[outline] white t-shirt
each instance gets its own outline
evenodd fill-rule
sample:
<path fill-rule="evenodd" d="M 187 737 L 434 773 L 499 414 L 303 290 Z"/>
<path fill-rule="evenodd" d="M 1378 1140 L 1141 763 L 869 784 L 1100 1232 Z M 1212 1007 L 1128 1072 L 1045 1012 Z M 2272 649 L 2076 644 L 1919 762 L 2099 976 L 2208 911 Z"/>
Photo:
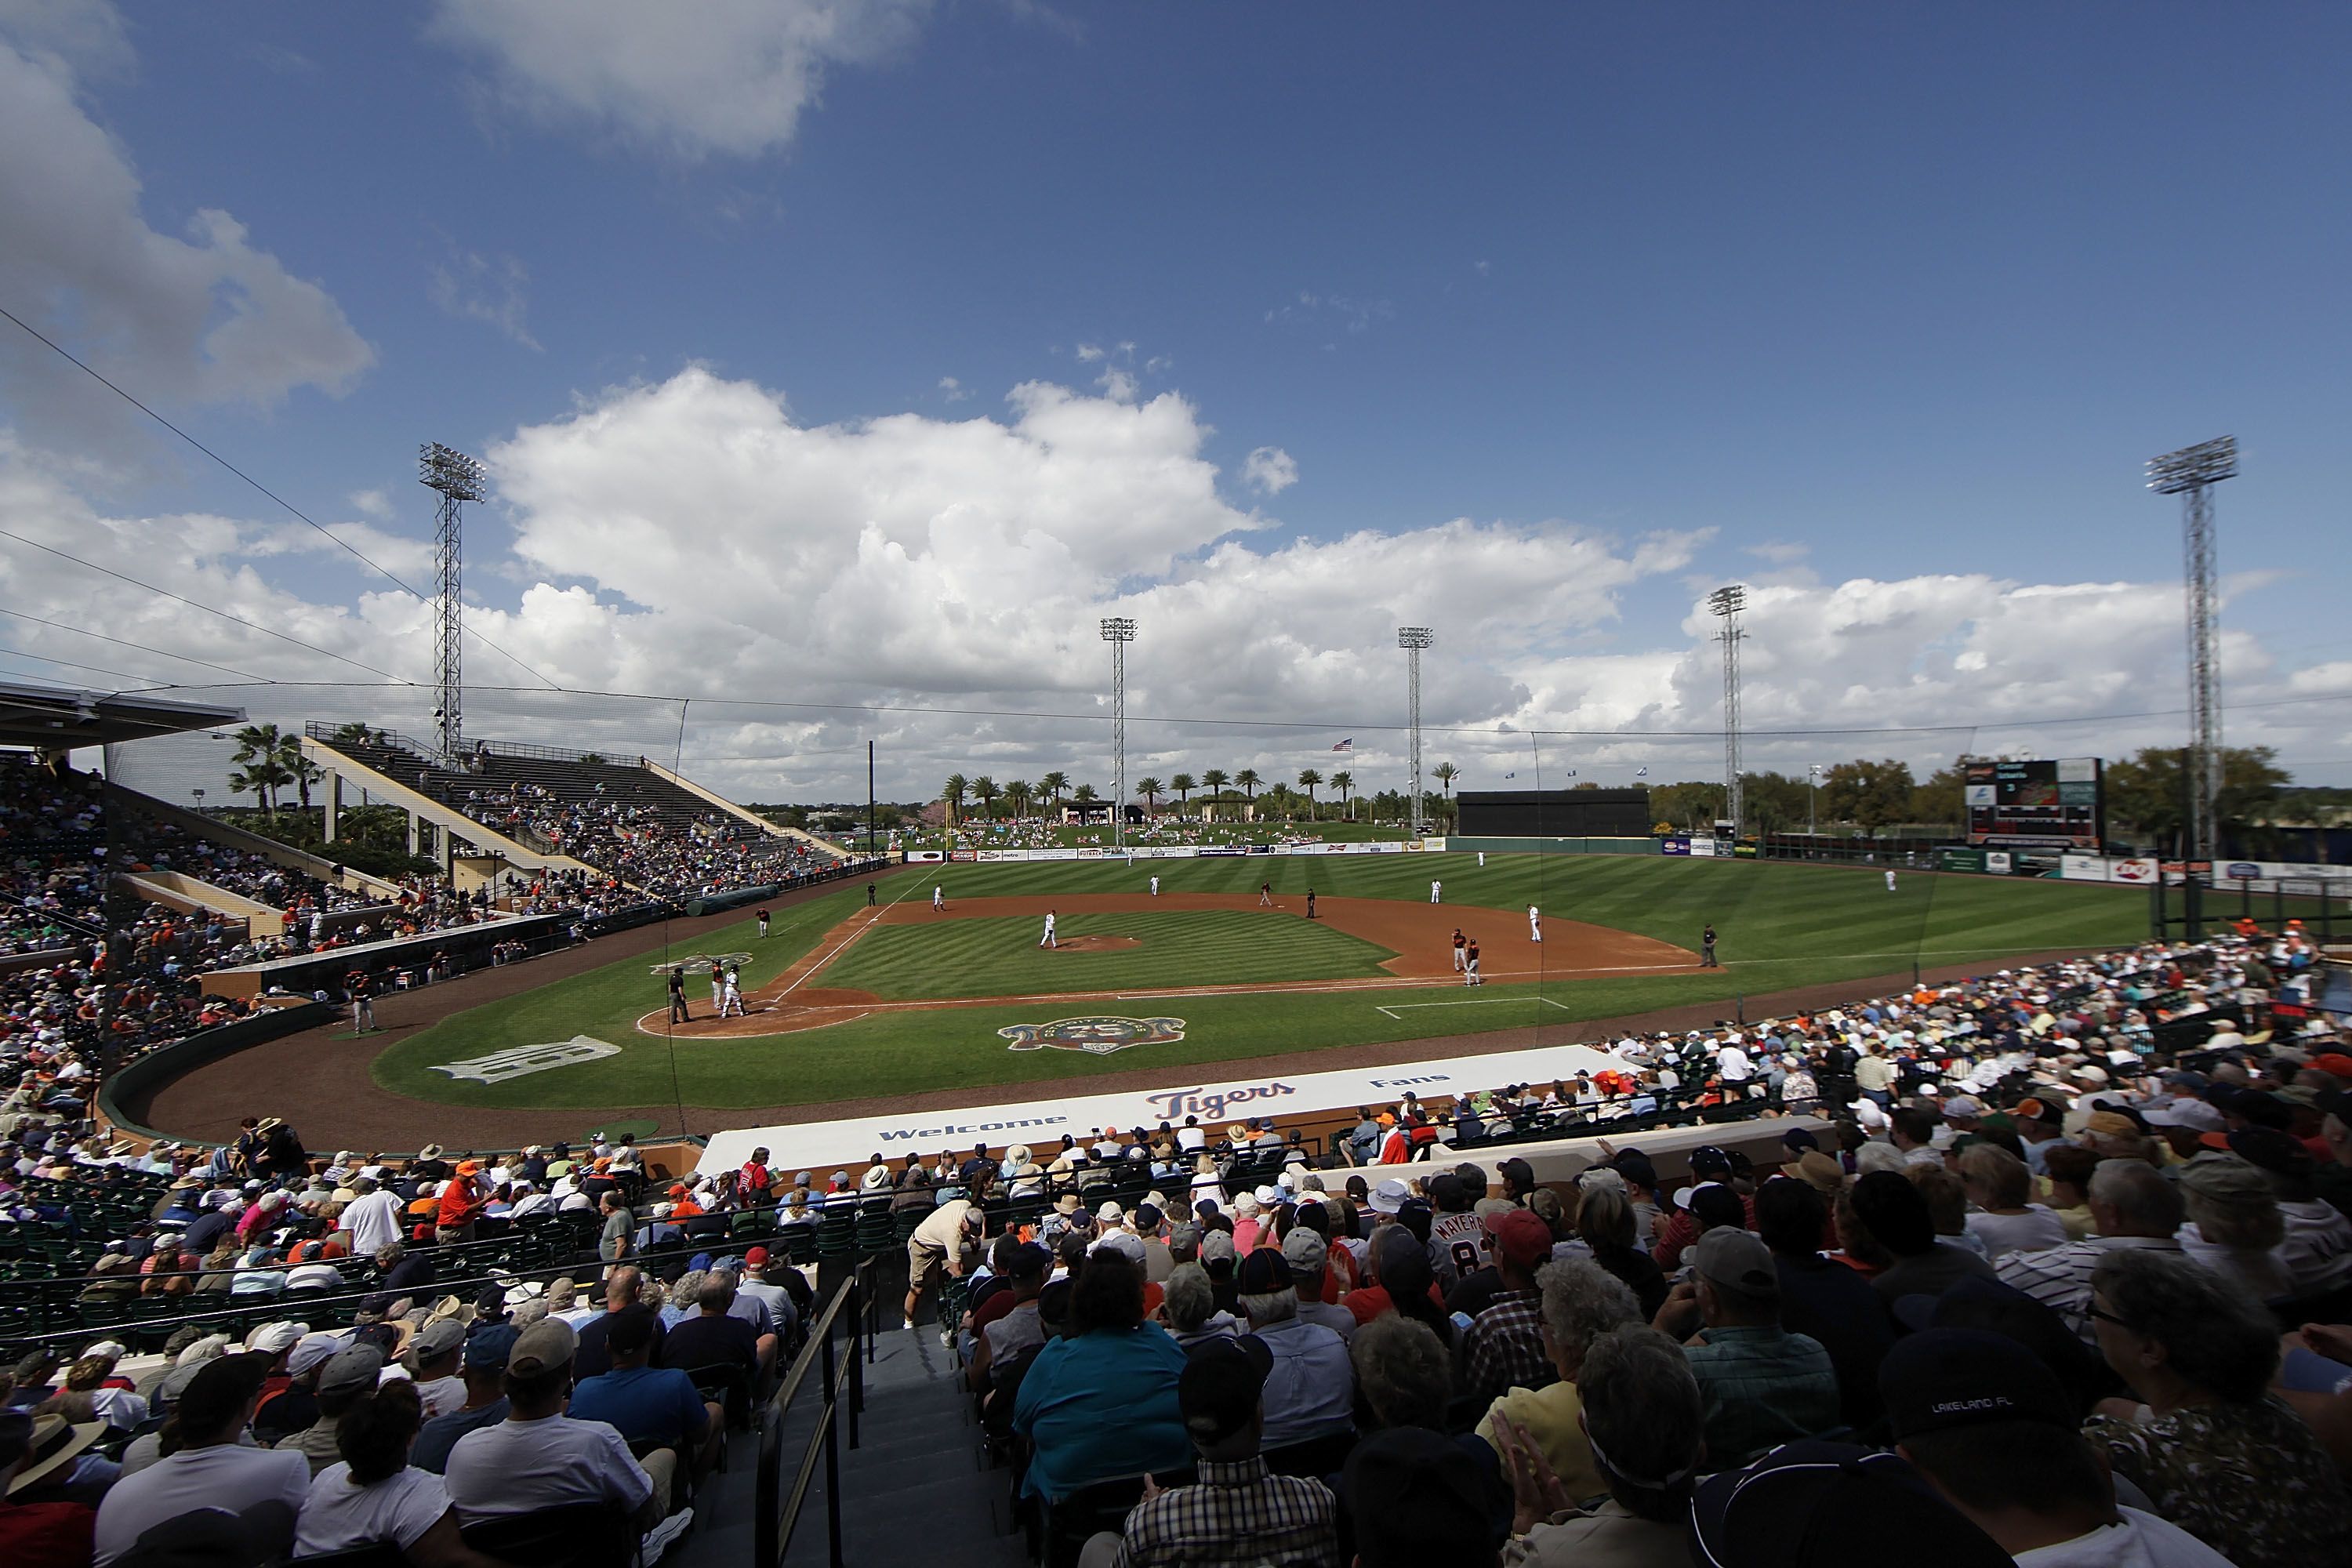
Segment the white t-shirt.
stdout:
<path fill-rule="evenodd" d="M 376 1485 L 362 1487 L 352 1483 L 348 1464 L 338 1462 L 320 1473 L 311 1484 L 298 1523 L 295 1555 L 307 1556 L 340 1552 L 380 1542 L 392 1542 L 406 1552 L 449 1510 L 450 1503 L 441 1476 L 409 1467 Z"/>
<path fill-rule="evenodd" d="M 453 1447 L 444 1473 L 449 1500 L 467 1521 L 535 1511 L 540 1509 L 584 1502 L 616 1501 L 634 1513 L 652 1496 L 652 1483 L 615 1429 L 608 1424 L 560 1415 L 528 1421 L 507 1420 L 462 1436 Z"/>
<path fill-rule="evenodd" d="M 2120 1521 L 2064 1542 L 2017 1553 L 2014 1561 L 2021 1568 L 2229 1568 L 2229 1559 L 2175 1524 L 2130 1507 L 2120 1507 Z"/>
<path fill-rule="evenodd" d="M 309 1461 L 300 1452 L 268 1450 L 226 1444 L 176 1452 L 117 1482 L 101 1501 L 95 1528 L 95 1563 L 101 1567 L 131 1549 L 145 1531 L 186 1513 L 207 1508 L 236 1512 L 276 1500 L 299 1511 L 311 1486 Z"/>
<path fill-rule="evenodd" d="M 451 1375 L 427 1381 L 417 1381 L 415 1385 L 422 1402 L 424 1418 L 429 1419 L 463 1409 L 467 1396 L 466 1386 L 461 1377 Z"/>
<path fill-rule="evenodd" d="M 343 1210 L 340 1223 L 352 1237 L 352 1250 L 355 1257 L 372 1258 L 385 1246 L 402 1239 L 400 1200 L 391 1193 L 380 1189 L 357 1198 Z"/>
<path fill-rule="evenodd" d="M 1205 1148 L 1207 1140 L 1205 1131 L 1199 1126 L 1190 1124 L 1176 1131 L 1177 1147 L 1187 1152 L 1196 1152 Z"/>

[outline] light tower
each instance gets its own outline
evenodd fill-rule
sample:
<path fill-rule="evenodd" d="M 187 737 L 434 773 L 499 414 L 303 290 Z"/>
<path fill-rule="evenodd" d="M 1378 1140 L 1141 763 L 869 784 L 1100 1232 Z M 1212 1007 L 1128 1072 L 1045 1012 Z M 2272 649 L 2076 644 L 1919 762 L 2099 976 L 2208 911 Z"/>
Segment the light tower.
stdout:
<path fill-rule="evenodd" d="M 1410 793 L 1410 831 L 1418 839 L 1423 832 L 1421 690 L 1421 652 L 1433 646 L 1433 630 L 1422 626 L 1406 626 L 1398 628 L 1398 643 L 1408 654 L 1408 717 Z"/>
<path fill-rule="evenodd" d="M 1724 646 L 1724 707 L 1727 816 L 1732 823 L 1735 840 L 1743 816 L 1743 790 L 1740 757 L 1740 688 L 1738 645 L 1745 635 L 1738 620 L 1745 606 L 1745 586 L 1732 584 L 1717 589 L 1706 601 L 1710 612 L 1722 619 L 1723 628 L 1716 637 Z"/>
<path fill-rule="evenodd" d="M 2190 714 L 2191 854 L 2194 858 L 2212 860 L 2221 847 L 2216 801 L 2221 784 L 2222 717 L 2218 647 L 2215 538 L 2210 487 L 2237 474 L 2235 437 L 2226 436 L 2160 456 L 2147 463 L 2148 488 L 2159 493 L 2183 495 Z"/>
<path fill-rule="evenodd" d="M 486 495 L 481 467 L 477 459 L 435 442 L 420 447 L 420 482 L 439 494 L 435 546 L 438 581 L 435 676 L 438 697 L 436 721 L 441 749 L 446 758 L 455 759 L 463 748 L 462 699 L 461 502 L 482 500 Z"/>
<path fill-rule="evenodd" d="M 1127 791 L 1126 752 L 1126 710 L 1124 679 L 1124 647 L 1136 637 L 1136 623 L 1132 618 L 1114 617 L 1100 620 L 1100 637 L 1112 647 L 1113 742 L 1114 783 L 1113 795 L 1116 847 L 1123 849 Z"/>

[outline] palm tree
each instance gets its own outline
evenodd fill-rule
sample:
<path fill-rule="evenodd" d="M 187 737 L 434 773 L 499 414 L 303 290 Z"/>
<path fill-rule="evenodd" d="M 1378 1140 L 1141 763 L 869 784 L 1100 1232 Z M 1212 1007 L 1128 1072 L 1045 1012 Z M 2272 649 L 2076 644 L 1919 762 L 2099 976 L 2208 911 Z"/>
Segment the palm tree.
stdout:
<path fill-rule="evenodd" d="M 1212 793 L 1212 814 L 1215 798 L 1221 796 L 1231 779 L 1226 771 L 1219 768 L 1212 768 L 1204 771 L 1201 777 L 1202 785 Z"/>
<path fill-rule="evenodd" d="M 1016 819 L 1026 816 L 1028 807 L 1035 794 L 1034 786 L 1025 781 L 1016 779 L 1003 785 L 1003 792 L 1013 815 Z"/>
<path fill-rule="evenodd" d="M 1234 774 L 1234 782 L 1244 789 L 1246 797 L 1254 803 L 1255 789 L 1261 782 L 1260 775 L 1253 769 L 1244 768 Z"/>
<path fill-rule="evenodd" d="M 1450 797 L 1450 784 L 1462 773 L 1457 765 L 1450 762 L 1441 762 L 1432 771 L 1432 776 L 1439 782 L 1444 791 L 1446 806 L 1445 815 L 1451 816 Z"/>
<path fill-rule="evenodd" d="M 992 802 L 1001 794 L 999 786 L 991 775 L 982 774 L 971 779 L 970 786 L 975 795 L 982 803 L 984 818 L 992 820 Z"/>
<path fill-rule="evenodd" d="M 289 735 L 280 755 L 280 764 L 298 791 L 300 810 L 306 815 L 311 810 L 310 786 L 325 778 L 325 772 L 301 752 L 299 740 Z"/>
<path fill-rule="evenodd" d="M 331 743 L 341 746 L 373 744 L 375 733 L 364 722 L 341 723 L 330 736 Z"/>
<path fill-rule="evenodd" d="M 1169 786 L 1180 795 L 1180 814 L 1191 791 L 1198 787 L 1197 781 L 1189 773 L 1179 773 L 1172 775 Z"/>
<path fill-rule="evenodd" d="M 1323 781 L 1321 773 L 1316 768 L 1302 769 L 1298 775 L 1298 784 L 1307 791 L 1310 808 L 1310 820 L 1314 819 L 1316 813 L 1315 790 Z"/>
<path fill-rule="evenodd" d="M 1094 787 L 1088 784 L 1080 784 L 1075 789 L 1072 796 L 1074 803 L 1082 805 L 1090 805 L 1099 798 Z"/>
<path fill-rule="evenodd" d="M 267 770 L 257 764 L 241 769 L 232 768 L 227 776 L 227 783 L 233 794 L 252 794 L 266 811 L 274 783 Z"/>
<path fill-rule="evenodd" d="M 275 811 L 275 790 L 290 780 L 284 775 L 283 756 L 285 738 L 276 723 L 250 724 L 234 733 L 236 747 L 231 762 L 246 765 L 246 775 L 257 788 L 253 790 L 263 810 Z"/>
<path fill-rule="evenodd" d="M 1158 777 L 1148 776 L 1137 781 L 1136 791 L 1146 799 L 1148 809 L 1156 810 L 1156 799 L 1165 787 Z"/>
<path fill-rule="evenodd" d="M 963 800 L 969 790 L 969 781 L 960 773 L 951 773 L 942 784 L 941 797 L 947 807 L 947 825 L 951 826 L 961 810 Z"/>
<path fill-rule="evenodd" d="M 1352 822 L 1352 809 L 1347 799 L 1353 786 L 1352 773 L 1344 770 L 1336 772 L 1330 775 L 1329 784 L 1342 794 L 1347 820 Z"/>
<path fill-rule="evenodd" d="M 1069 782 L 1066 774 L 1059 770 L 1044 774 L 1038 782 L 1039 786 L 1045 791 L 1053 805 L 1058 809 L 1062 795 L 1069 789 Z"/>

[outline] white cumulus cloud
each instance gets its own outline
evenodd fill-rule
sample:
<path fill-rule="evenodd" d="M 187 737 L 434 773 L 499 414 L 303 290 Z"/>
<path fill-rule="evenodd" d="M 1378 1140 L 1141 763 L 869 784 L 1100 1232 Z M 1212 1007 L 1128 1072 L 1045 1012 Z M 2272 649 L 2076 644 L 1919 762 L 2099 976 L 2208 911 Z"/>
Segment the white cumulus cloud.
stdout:
<path fill-rule="evenodd" d="M 1278 447 L 1260 447 L 1252 450 L 1244 460 L 1243 476 L 1245 483 L 1267 495 L 1276 494 L 1297 482 L 1298 473 L 1297 462 L 1287 452 Z"/>
<path fill-rule="evenodd" d="M 551 123 L 572 123 L 690 160 L 714 153 L 751 158 L 789 145 L 804 111 L 817 104 L 826 72 L 835 66 L 878 63 L 913 39 L 929 7 L 925 0 L 700 0 L 685 10 L 632 0 L 441 0 L 430 27 L 431 35 L 487 62 L 494 92 L 504 101 Z"/>

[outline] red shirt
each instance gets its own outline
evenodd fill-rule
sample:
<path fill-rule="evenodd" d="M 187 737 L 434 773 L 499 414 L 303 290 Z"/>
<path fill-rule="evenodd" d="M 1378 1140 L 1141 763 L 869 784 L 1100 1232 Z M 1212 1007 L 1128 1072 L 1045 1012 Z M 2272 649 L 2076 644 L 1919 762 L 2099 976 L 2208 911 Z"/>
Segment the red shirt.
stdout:
<path fill-rule="evenodd" d="M 15 1568 L 89 1568 L 94 1554 L 95 1510 L 76 1502 L 0 1506 L 0 1559 Z"/>
<path fill-rule="evenodd" d="M 450 1229 L 459 1228 L 479 1216 L 487 1205 L 487 1201 L 475 1195 L 471 1180 L 462 1177 L 452 1177 L 440 1193 L 436 1223 L 440 1228 Z"/>

